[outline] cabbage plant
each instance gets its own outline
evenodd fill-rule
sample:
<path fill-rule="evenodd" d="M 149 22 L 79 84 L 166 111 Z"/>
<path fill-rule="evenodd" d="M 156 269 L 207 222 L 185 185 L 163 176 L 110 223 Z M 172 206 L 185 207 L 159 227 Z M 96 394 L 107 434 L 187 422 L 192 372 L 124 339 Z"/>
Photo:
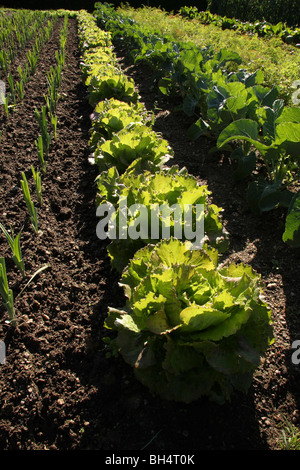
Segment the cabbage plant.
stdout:
<path fill-rule="evenodd" d="M 215 249 L 204 247 L 198 250 L 190 250 L 190 243 L 171 238 L 154 245 L 148 245 L 138 251 L 123 272 L 120 284 L 124 289 L 127 300 L 123 309 L 109 308 L 105 326 L 117 334 L 110 341 L 112 346 L 134 370 L 137 379 L 154 393 L 168 400 L 182 401 L 188 403 L 203 397 L 222 403 L 230 399 L 234 392 L 248 392 L 254 372 L 260 363 L 260 359 L 266 352 L 273 339 L 270 308 L 261 298 L 262 289 L 260 276 L 250 266 L 241 264 L 230 264 L 225 267 L 218 266 L 218 253 Z"/>

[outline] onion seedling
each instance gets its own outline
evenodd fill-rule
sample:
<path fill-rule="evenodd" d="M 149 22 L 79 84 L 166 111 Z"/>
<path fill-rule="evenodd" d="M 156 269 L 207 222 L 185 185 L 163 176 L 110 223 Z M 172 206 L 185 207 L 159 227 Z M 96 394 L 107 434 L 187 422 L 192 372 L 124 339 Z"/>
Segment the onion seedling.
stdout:
<path fill-rule="evenodd" d="M 57 115 L 55 115 L 51 114 L 50 117 L 53 130 L 54 134 L 54 137 L 56 141 L 57 139 L 57 126 L 58 120 Z"/>
<path fill-rule="evenodd" d="M 34 49 L 33 51 L 31 51 L 27 52 L 27 57 L 30 67 L 30 71 L 32 75 L 34 74 L 36 69 L 38 57 Z"/>
<path fill-rule="evenodd" d="M 18 96 L 21 102 L 24 98 L 25 94 L 24 89 L 23 82 L 21 79 L 21 81 L 16 83 L 16 88 Z"/>
<path fill-rule="evenodd" d="M 48 114 L 50 117 L 50 119 L 52 115 L 54 115 L 56 107 L 56 103 L 50 90 L 49 88 L 49 96 L 44 95 L 45 100 L 46 104 L 46 108 L 48 109 Z"/>
<path fill-rule="evenodd" d="M 42 38 L 38 37 L 35 37 L 35 49 L 37 53 L 40 51 L 42 43 Z"/>
<path fill-rule="evenodd" d="M 8 104 L 9 102 L 9 96 L 5 96 L 3 99 L 4 108 L 6 117 L 10 116 L 9 115 L 9 108 L 8 110 L 9 106 Z"/>
<path fill-rule="evenodd" d="M 59 97 L 58 91 L 60 87 L 61 83 L 61 66 L 58 66 L 55 72 L 54 68 L 51 74 L 48 74 L 48 90 L 50 106 L 50 108 L 53 113 L 56 109 L 57 104 Z"/>
<path fill-rule="evenodd" d="M 13 257 L 12 258 L 15 264 L 20 271 L 24 278 L 25 272 L 25 268 L 21 250 L 20 243 L 20 238 L 22 231 L 22 229 L 15 238 L 12 228 L 11 227 L 11 231 L 12 235 L 10 235 L 3 225 L 0 222 L 0 227 L 3 232 L 8 243 L 13 253 Z"/>
<path fill-rule="evenodd" d="M 56 56 L 57 64 L 60 66 L 64 66 L 65 62 L 65 54 L 64 50 L 65 46 L 65 42 L 63 43 L 61 43 L 61 52 L 56 51 Z"/>
<path fill-rule="evenodd" d="M 14 44 L 10 45 L 12 46 L 9 46 L 8 54 L 9 58 L 9 60 L 12 64 L 14 61 L 16 52 L 15 54 L 15 51 Z"/>
<path fill-rule="evenodd" d="M 21 185 L 24 198 L 26 205 L 30 215 L 30 219 L 32 224 L 32 227 L 37 234 L 38 230 L 37 210 L 32 201 L 26 176 L 24 172 L 22 172 L 23 181 L 22 179 L 21 181 Z"/>
<path fill-rule="evenodd" d="M 33 165 L 31 166 L 32 174 L 34 179 L 36 191 L 37 198 L 41 206 L 42 204 L 42 189 L 40 173 L 34 169 Z"/>
<path fill-rule="evenodd" d="M 51 140 L 51 136 L 48 132 L 46 114 L 46 106 L 42 106 L 41 111 L 41 113 L 39 113 L 36 108 L 35 110 L 35 114 L 39 123 L 44 146 L 44 155 L 48 155 Z"/>
<path fill-rule="evenodd" d="M 6 73 L 8 69 L 7 57 L 5 51 L 6 50 L 1 50 L 0 53 L 0 64 L 2 69 L 4 73 Z"/>
<path fill-rule="evenodd" d="M 35 146 L 36 144 L 39 160 L 40 164 L 42 168 L 43 173 L 46 174 L 46 169 L 47 163 L 44 158 L 44 148 L 43 139 L 41 135 L 39 135 L 38 138 L 39 139 L 35 141 Z"/>
<path fill-rule="evenodd" d="M 0 293 L 3 299 L 4 304 L 9 314 L 10 320 L 10 321 L 14 326 L 16 322 L 15 318 L 14 301 L 13 291 L 9 288 L 7 277 L 5 259 L 4 257 L 0 257 Z"/>
<path fill-rule="evenodd" d="M 7 80 L 9 84 L 10 90 L 11 95 L 13 103 L 16 103 L 16 97 L 14 84 L 13 79 L 11 72 L 8 75 Z"/>
<path fill-rule="evenodd" d="M 21 66 L 17 67 L 19 68 L 17 69 L 21 80 L 22 80 L 23 83 L 27 83 L 29 74 L 29 67 L 27 63 L 23 71 Z"/>

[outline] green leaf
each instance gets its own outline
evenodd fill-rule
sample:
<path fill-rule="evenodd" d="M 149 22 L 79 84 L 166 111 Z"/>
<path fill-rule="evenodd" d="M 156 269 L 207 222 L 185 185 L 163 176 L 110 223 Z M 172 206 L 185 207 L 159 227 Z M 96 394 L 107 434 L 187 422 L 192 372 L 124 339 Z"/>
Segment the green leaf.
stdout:
<path fill-rule="evenodd" d="M 234 150 L 231 154 L 231 158 L 237 160 L 238 162 L 238 168 L 234 170 L 233 175 L 235 180 L 238 181 L 247 177 L 256 169 L 256 153 L 252 150 L 248 155 L 244 152 L 242 148 L 239 148 Z"/>
<path fill-rule="evenodd" d="M 223 66 L 226 62 L 231 61 L 232 61 L 238 64 L 241 64 L 242 60 L 240 56 L 237 52 L 226 49 L 221 49 L 218 54 L 217 56 L 220 66 Z"/>
<path fill-rule="evenodd" d="M 251 314 L 251 310 L 246 308 L 236 308 L 235 310 L 231 309 L 231 316 L 227 312 L 227 317 L 222 323 L 212 326 L 205 331 L 197 334 L 198 339 L 205 340 L 215 341 L 219 341 L 223 338 L 226 338 L 237 333 L 241 328 L 243 324 L 247 322 Z"/>
<path fill-rule="evenodd" d="M 165 95 L 168 95 L 170 92 L 172 86 L 172 82 L 171 79 L 167 78 L 161 78 L 158 85 L 159 86 L 159 90 Z"/>
<path fill-rule="evenodd" d="M 279 89 L 276 87 L 272 87 L 274 88 L 270 89 L 261 85 L 256 85 L 252 87 L 252 90 L 257 98 L 261 106 L 266 106 L 272 108 L 274 102 L 278 97 L 279 93 Z"/>
<path fill-rule="evenodd" d="M 166 298 L 161 295 L 156 295 L 156 293 L 152 292 L 148 292 L 143 298 L 137 301 L 133 304 L 133 313 L 137 316 L 148 316 L 156 312 L 162 308 L 166 300 Z"/>
<path fill-rule="evenodd" d="M 278 117 L 282 111 L 284 106 L 284 100 L 276 100 L 274 103 L 272 108 L 269 107 L 259 108 L 258 107 L 257 114 L 260 118 L 261 124 L 263 128 L 263 134 L 265 138 L 269 138 L 271 142 L 274 141 L 276 133 L 276 121 Z"/>
<path fill-rule="evenodd" d="M 184 309 L 180 314 L 180 319 L 184 325 L 181 328 L 182 331 L 200 331 L 223 322 L 229 317 L 231 313 L 227 314 L 223 311 L 220 311 L 211 307 L 206 307 L 194 306 Z"/>
<path fill-rule="evenodd" d="M 184 113 L 188 116 L 193 116 L 195 113 L 195 109 L 198 103 L 198 100 L 192 96 L 187 94 L 183 101 L 183 109 Z"/>
<path fill-rule="evenodd" d="M 276 127 L 276 135 L 275 144 L 280 145 L 284 142 L 290 143 L 298 143 L 299 145 L 297 155 L 299 158 L 300 146 L 300 123 L 286 122 L 280 122 Z"/>
<path fill-rule="evenodd" d="M 166 347 L 166 353 L 163 365 L 164 370 L 168 371 L 171 375 L 178 375 L 191 369 L 195 367 L 198 368 L 201 363 L 201 357 L 197 350 L 192 346 L 183 344 L 179 344 L 173 341 L 169 341 Z"/>
<path fill-rule="evenodd" d="M 247 101 L 246 90 L 245 93 L 241 92 L 238 94 L 234 96 L 230 96 L 226 101 L 226 107 L 230 112 L 233 118 L 236 119 L 242 118 L 246 115 L 248 106 Z"/>
<path fill-rule="evenodd" d="M 223 130 L 219 136 L 217 141 L 217 145 L 219 148 L 223 146 L 233 140 L 246 140 L 252 143 L 257 142 L 258 138 L 258 132 L 259 130 L 257 122 L 249 119 L 242 119 L 235 121 L 230 124 Z"/>
<path fill-rule="evenodd" d="M 120 315 L 115 317 L 114 320 L 115 325 L 116 325 L 120 326 L 125 329 L 133 332 L 138 333 L 140 330 L 136 323 L 134 321 L 132 316 L 126 313 L 120 312 L 119 310 Z M 110 312 L 113 313 L 113 311 Z"/>
<path fill-rule="evenodd" d="M 259 181 L 253 182 L 249 185 L 247 193 L 247 199 L 250 206 L 253 212 L 259 214 L 263 212 L 269 211 L 273 209 L 278 206 L 286 207 L 290 203 L 291 197 L 291 193 L 287 190 L 285 190 L 283 186 L 281 181 L 271 182 L 260 179 Z"/>
<path fill-rule="evenodd" d="M 201 118 L 200 117 L 197 121 L 190 126 L 187 132 L 187 137 L 192 141 L 196 140 L 204 134 L 205 134 L 209 131 L 210 127 L 210 125 L 205 121 Z"/>
<path fill-rule="evenodd" d="M 171 328 L 169 324 L 168 319 L 163 309 L 161 309 L 156 312 L 148 317 L 146 321 L 146 328 L 147 328 L 153 333 L 159 335 L 171 331 Z"/>
<path fill-rule="evenodd" d="M 284 242 L 288 244 L 293 247 L 300 247 L 300 194 L 298 191 L 294 196 L 291 202 L 285 224 L 285 230 L 282 238 Z"/>
<path fill-rule="evenodd" d="M 264 73 L 261 71 L 263 70 L 257 70 L 252 74 L 247 77 L 245 81 L 245 86 L 247 87 L 251 87 L 258 84 L 262 84 L 264 81 Z"/>
<path fill-rule="evenodd" d="M 286 106 L 283 110 L 279 117 L 277 118 L 276 123 L 292 122 L 293 123 L 300 123 L 300 108 L 298 107 L 293 107 Z"/>

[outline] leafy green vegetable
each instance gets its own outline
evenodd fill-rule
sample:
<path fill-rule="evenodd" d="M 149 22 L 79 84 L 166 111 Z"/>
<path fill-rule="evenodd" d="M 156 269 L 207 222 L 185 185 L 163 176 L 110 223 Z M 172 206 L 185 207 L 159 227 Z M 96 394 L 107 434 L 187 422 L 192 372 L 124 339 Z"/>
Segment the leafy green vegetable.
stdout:
<path fill-rule="evenodd" d="M 120 283 L 128 300 L 123 309 L 110 308 L 105 325 L 118 333 L 111 344 L 133 368 L 137 378 L 153 392 L 168 400 L 190 402 L 204 396 L 222 403 L 229 399 L 235 390 L 247 392 L 252 380 L 253 373 L 259 365 L 260 360 L 273 340 L 270 308 L 260 299 L 261 283 L 259 275 L 249 266 L 232 264 L 222 268 L 217 266 L 218 252 L 205 246 L 202 250 L 192 250 L 189 242 L 172 239 L 162 241 L 155 245 L 148 245 L 137 252 L 124 271 Z"/>
<path fill-rule="evenodd" d="M 126 77 L 121 70 L 119 70 L 113 65 L 108 63 L 104 66 L 100 63 L 93 66 L 90 72 L 91 74 L 87 79 L 85 83 L 88 88 L 89 100 L 90 105 L 95 106 L 100 101 L 106 98 L 114 98 L 131 103 L 135 103 L 137 101 L 138 95 L 135 89 L 134 84 L 132 79 Z"/>
<path fill-rule="evenodd" d="M 205 117 L 200 117 L 191 127 L 188 132 L 188 135 L 193 141 L 204 134 L 211 134 L 218 137 L 222 130 L 231 123 L 243 119 L 255 117 L 256 109 L 260 107 L 265 101 L 271 102 L 272 98 L 276 98 L 276 92 L 266 87 L 262 87 L 258 85 L 262 77 L 258 74 L 250 74 L 245 71 L 240 71 L 236 73 L 229 74 L 227 77 L 223 74 L 218 77 L 214 76 L 214 82 L 211 83 L 211 88 L 206 94 L 206 110 L 201 110 Z"/>
<path fill-rule="evenodd" d="M 100 141 L 95 150 L 95 162 L 101 171 L 107 169 L 112 166 L 116 166 L 117 170 L 121 173 L 125 171 L 133 161 L 140 157 L 143 160 L 148 160 L 159 166 L 167 162 L 171 157 L 173 152 L 167 141 L 162 138 L 155 132 L 147 126 L 142 124 L 132 127 L 126 128 L 113 135 L 111 140 Z"/>
<path fill-rule="evenodd" d="M 267 178 L 258 180 L 251 183 L 248 188 L 247 199 L 253 211 L 259 213 L 271 210 L 278 206 L 289 207 L 294 193 L 286 189 L 286 185 L 298 169 L 300 152 L 300 109 L 295 107 L 285 108 L 281 100 L 274 100 L 272 107 L 264 106 L 256 109 L 256 120 L 248 119 L 240 119 L 229 124 L 220 134 L 216 145 L 221 148 L 233 141 L 237 141 L 241 145 L 232 153 L 232 157 L 238 160 L 239 167 L 236 175 L 242 177 L 248 176 L 256 167 L 256 156 L 253 147 L 259 152 L 265 163 L 267 171 Z"/>
<path fill-rule="evenodd" d="M 127 77 L 117 65 L 115 56 L 111 48 L 111 35 L 98 28 L 94 18 L 86 12 L 82 12 L 78 17 L 79 26 L 80 46 L 83 56 L 81 66 L 83 73 L 83 79 L 85 84 L 88 88 L 89 102 L 92 106 L 96 106 L 98 102 L 105 99 L 114 98 L 122 100 L 131 103 L 136 103 L 138 95 L 135 89 L 133 80 Z"/>
<path fill-rule="evenodd" d="M 285 231 L 283 235 L 283 241 L 294 247 L 300 247 L 300 194 L 298 191 L 294 196 L 290 204 L 287 217 L 286 218 Z"/>
<path fill-rule="evenodd" d="M 113 167 L 99 175 L 96 180 L 98 188 L 96 202 L 98 206 L 109 203 L 113 204 L 116 212 L 111 221 L 115 230 L 113 238 L 108 246 L 108 252 L 113 266 L 120 271 L 127 265 L 129 260 L 139 248 L 149 243 L 156 243 L 159 239 L 174 237 L 190 241 L 198 246 L 207 243 L 218 248 L 220 252 L 228 249 L 228 234 L 222 223 L 221 216 L 222 208 L 212 204 L 208 205 L 208 196 L 211 194 L 206 185 L 199 185 L 196 179 L 187 172 L 186 168 L 179 170 L 177 166 L 159 169 L 153 168 L 140 170 L 141 160 L 136 160 L 123 175 L 119 176 L 117 169 Z M 203 216 L 203 226 L 200 222 Z"/>
<path fill-rule="evenodd" d="M 91 149 L 94 149 L 100 139 L 110 140 L 114 134 L 127 127 L 134 125 L 138 123 L 150 126 L 152 123 L 152 119 L 148 116 L 145 108 L 142 103 L 130 104 L 113 98 L 109 99 L 106 99 L 98 103 L 95 108 L 92 117 L 92 121 L 91 136 L 89 144 Z"/>

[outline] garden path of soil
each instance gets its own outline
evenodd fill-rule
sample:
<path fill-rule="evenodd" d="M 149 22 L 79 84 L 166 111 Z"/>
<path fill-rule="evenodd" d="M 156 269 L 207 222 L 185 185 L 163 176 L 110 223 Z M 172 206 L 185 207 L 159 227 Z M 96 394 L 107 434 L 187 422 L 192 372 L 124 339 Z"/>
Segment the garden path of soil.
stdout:
<path fill-rule="evenodd" d="M 155 129 L 168 140 L 175 153 L 173 162 L 185 167 L 210 187 L 213 202 L 224 208 L 223 219 L 230 234 L 231 247 L 223 259 L 249 263 L 261 273 L 265 288 L 265 295 L 273 310 L 275 341 L 256 373 L 248 395 L 233 395 L 231 403 L 221 406 L 203 399 L 188 405 L 165 401 L 153 396 L 133 378 L 133 373 L 120 358 L 109 358 L 102 338 L 108 334 L 102 326 L 108 306 L 123 306 L 123 294 L 118 285 L 119 275 L 111 270 L 105 243 L 96 238 L 95 192 L 94 181 L 97 171 L 88 162 L 88 145 L 91 109 L 87 103 L 85 87 L 82 83 L 76 21 L 70 18 L 66 62 L 58 110 L 58 140 L 52 142 L 46 176 L 42 176 L 43 204 L 38 213 L 40 233 L 36 236 L 31 229 L 20 189 L 21 172 L 25 171 L 31 183 L 30 166 L 38 164 L 34 142 L 39 131 L 33 115 L 34 107 L 40 108 L 46 91 L 45 74 L 55 62 L 55 50 L 58 46 L 60 19 L 49 43 L 41 54 L 38 68 L 28 87 L 24 101 L 9 118 L 8 122 L 1 116 L 2 137 L 0 163 L 1 195 L 1 222 L 8 227 L 11 223 L 16 233 L 24 225 L 21 239 L 27 276 L 21 279 L 12 263 L 6 241 L 1 233 L 1 254 L 6 256 L 8 276 L 14 290 L 18 326 L 15 330 L 5 322 L 8 318 L 5 310 L 1 307 L 0 339 L 5 342 L 7 350 L 6 362 L 0 366 L 0 450 L 71 450 L 140 451 L 184 453 L 202 450 L 271 450 L 280 448 L 281 430 L 285 416 L 292 424 L 299 425 L 299 389 L 300 367 L 291 364 L 292 341 L 299 338 L 299 250 L 292 250 L 282 243 L 283 214 L 269 213 L 260 218 L 253 216 L 246 205 L 244 184 L 233 184 L 231 163 L 220 154 L 207 155 L 212 143 L 206 141 L 188 142 L 185 134 L 189 124 L 182 114 L 174 112 L 175 103 L 160 96 L 152 84 L 151 70 L 144 66 L 131 66 L 123 59 L 122 64 L 126 73 L 134 78 L 143 102 L 156 116 Z M 48 262 L 50 266 L 33 280 L 25 290 L 21 291 L 32 274 Z"/>

